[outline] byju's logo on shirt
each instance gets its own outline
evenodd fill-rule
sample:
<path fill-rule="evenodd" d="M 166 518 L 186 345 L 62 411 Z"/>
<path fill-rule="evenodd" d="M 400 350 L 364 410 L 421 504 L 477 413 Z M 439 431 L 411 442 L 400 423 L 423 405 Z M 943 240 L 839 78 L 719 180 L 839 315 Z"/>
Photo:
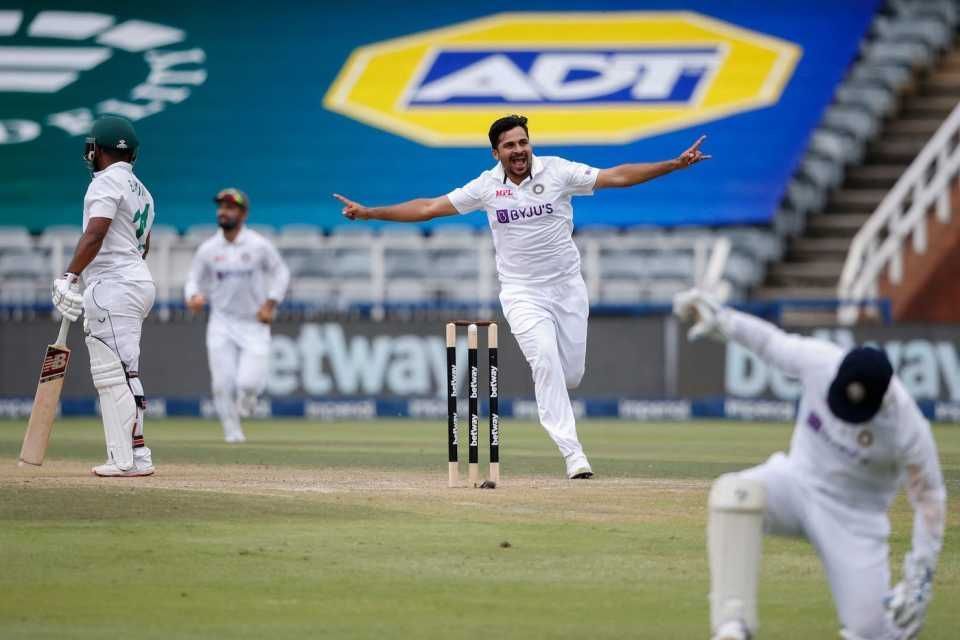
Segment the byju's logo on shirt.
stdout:
<path fill-rule="evenodd" d="M 543 143 L 623 143 L 777 103 L 802 51 L 795 44 L 692 12 L 605 12 L 505 13 L 356 48 L 324 98 L 325 107 L 374 126 L 430 145 L 483 146 L 489 123 L 509 110 L 521 111 L 535 121 L 537 140 Z"/>
<path fill-rule="evenodd" d="M 497 222 L 504 223 L 538 217 L 539 216 L 552 214 L 554 210 L 552 203 L 550 203 L 507 209 L 496 209 Z"/>

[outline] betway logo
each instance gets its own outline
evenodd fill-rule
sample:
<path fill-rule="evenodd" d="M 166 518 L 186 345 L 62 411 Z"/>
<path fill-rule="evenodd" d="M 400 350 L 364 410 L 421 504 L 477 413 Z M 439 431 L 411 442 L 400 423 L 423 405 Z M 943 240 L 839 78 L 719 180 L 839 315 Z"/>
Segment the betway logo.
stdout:
<path fill-rule="evenodd" d="M 956 344 L 949 340 L 933 341 L 922 339 L 902 340 L 892 340 L 876 345 L 885 350 L 899 378 L 911 395 L 918 400 L 960 400 L 960 359 Z M 793 400 L 799 397 L 801 387 L 799 381 L 789 378 L 776 368 L 772 367 L 742 346 L 730 342 L 727 347 L 725 383 L 727 395 L 748 398 L 761 397 L 769 394 L 781 400 Z M 821 330 L 814 332 L 814 337 L 831 340 L 847 350 L 856 344 L 853 334 L 846 330 Z"/>
<path fill-rule="evenodd" d="M 302 391 L 310 395 L 392 395 L 409 396 L 446 395 L 446 343 L 442 336 L 397 335 L 359 336 L 346 337 L 341 323 L 302 324 L 299 336 L 294 337 L 278 335 L 272 337 L 268 394 L 272 396 L 284 396 Z M 466 365 L 466 349 L 462 343 L 458 349 L 458 369 Z"/>
<path fill-rule="evenodd" d="M 719 47 L 613 49 L 564 51 L 550 48 L 541 50 L 440 50 L 419 82 L 411 90 L 409 105 L 551 104 L 626 103 L 686 103 L 695 98 L 702 83 L 724 60 Z"/>

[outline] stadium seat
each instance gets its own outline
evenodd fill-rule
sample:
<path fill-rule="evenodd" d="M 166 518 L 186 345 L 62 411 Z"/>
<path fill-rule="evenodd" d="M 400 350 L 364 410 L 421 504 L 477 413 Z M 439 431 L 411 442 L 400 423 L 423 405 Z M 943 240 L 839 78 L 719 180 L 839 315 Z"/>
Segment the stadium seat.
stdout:
<path fill-rule="evenodd" d="M 359 248 L 345 248 L 336 250 L 335 257 L 333 261 L 333 275 L 338 278 L 350 278 L 354 279 L 361 278 L 370 278 L 372 273 L 370 251 Z"/>
<path fill-rule="evenodd" d="M 843 176 L 843 166 L 834 161 L 811 154 L 802 162 L 799 175 L 803 176 L 807 181 L 822 190 L 827 191 L 835 188 L 842 182 Z"/>
<path fill-rule="evenodd" d="M 359 280 L 344 280 L 337 283 L 336 290 L 336 303 L 338 307 L 345 308 L 355 304 L 369 304 L 377 301 L 374 290 L 370 280 L 366 279 Z"/>
<path fill-rule="evenodd" d="M 435 238 L 471 238 L 477 234 L 477 230 L 470 226 L 460 223 L 439 224 L 432 229 L 431 236 Z"/>
<path fill-rule="evenodd" d="M 869 45 L 864 54 L 864 58 L 872 64 L 886 64 L 891 63 L 914 69 L 919 69 L 929 66 L 933 60 L 933 52 L 931 48 L 922 42 L 912 41 L 885 41 L 881 40 Z"/>
<path fill-rule="evenodd" d="M 336 285 L 330 278 L 301 275 L 291 281 L 291 285 L 287 297 L 291 302 L 315 305 L 322 307 L 335 307 L 337 299 Z"/>
<path fill-rule="evenodd" d="M 186 231 L 182 239 L 184 242 L 196 247 L 209 238 L 217 233 L 219 228 L 216 224 L 199 224 L 195 225 L 191 225 Z"/>
<path fill-rule="evenodd" d="M 51 278 L 53 274 L 50 263 L 42 253 L 29 249 L 6 252 L 0 257 L 0 277 L 17 278 Z"/>
<path fill-rule="evenodd" d="M 625 305 L 642 303 L 648 301 L 649 295 L 641 284 L 636 281 L 628 280 L 611 280 L 603 283 L 600 289 L 598 303 L 605 304 Z"/>
<path fill-rule="evenodd" d="M 157 241 L 177 241 L 180 239 L 180 235 L 175 227 L 168 225 L 153 225 L 150 231 L 151 243 L 152 247 Z"/>
<path fill-rule="evenodd" d="M 376 233 L 368 226 L 361 224 L 348 224 L 335 227 L 331 230 L 331 239 L 338 239 L 349 238 L 354 240 L 359 239 L 372 239 Z"/>
<path fill-rule="evenodd" d="M 277 235 L 276 229 L 273 225 L 265 224 L 249 224 L 247 227 L 259 233 L 271 241 L 274 241 Z"/>
<path fill-rule="evenodd" d="M 322 235 L 321 229 L 314 225 L 306 224 L 289 224 L 282 227 L 278 235 L 278 241 L 281 242 L 291 240 L 299 242 L 319 241 Z"/>
<path fill-rule="evenodd" d="M 894 93 L 885 87 L 869 83 L 849 82 L 839 87 L 835 96 L 836 102 L 842 105 L 857 106 L 864 109 L 877 118 L 882 118 L 891 114 L 896 106 L 896 99 Z"/>
<path fill-rule="evenodd" d="M 398 238 L 408 239 L 413 238 L 422 239 L 424 235 L 423 231 L 418 225 L 393 223 L 394 224 L 385 224 L 379 228 L 379 233 L 389 241 Z"/>
<path fill-rule="evenodd" d="M 421 279 L 397 279 L 388 282 L 385 294 L 385 301 L 391 303 L 422 303 L 429 299 L 428 292 L 428 288 Z"/>
<path fill-rule="evenodd" d="M 844 105 L 838 104 L 832 106 L 825 112 L 822 124 L 825 128 L 850 135 L 861 143 L 868 141 L 877 134 L 879 127 L 879 120 L 872 112 L 857 105 Z M 891 93 L 891 89 L 882 89 L 886 93 Z"/>
<path fill-rule="evenodd" d="M 890 92 L 898 93 L 904 90 L 911 82 L 912 75 L 909 69 L 901 65 L 893 64 L 868 63 L 855 65 L 849 76 L 849 80 L 863 84 L 874 84 L 887 88 Z"/>

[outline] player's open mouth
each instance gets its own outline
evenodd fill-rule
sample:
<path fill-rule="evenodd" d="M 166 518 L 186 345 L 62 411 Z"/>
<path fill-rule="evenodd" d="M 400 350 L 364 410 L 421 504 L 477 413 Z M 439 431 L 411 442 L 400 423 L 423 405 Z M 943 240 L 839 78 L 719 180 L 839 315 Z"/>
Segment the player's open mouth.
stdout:
<path fill-rule="evenodd" d="M 526 156 L 516 157 L 511 159 L 511 163 L 512 167 L 516 170 L 526 168 L 527 160 Z"/>

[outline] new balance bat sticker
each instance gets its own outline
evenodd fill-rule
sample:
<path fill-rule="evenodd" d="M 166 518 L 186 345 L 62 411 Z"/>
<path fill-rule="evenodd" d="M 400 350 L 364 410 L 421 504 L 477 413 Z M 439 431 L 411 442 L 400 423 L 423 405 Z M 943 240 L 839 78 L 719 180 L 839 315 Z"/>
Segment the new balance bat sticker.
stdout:
<path fill-rule="evenodd" d="M 66 345 L 66 339 L 71 322 L 65 317 L 61 323 L 59 333 L 55 344 L 48 345 L 43 360 L 37 389 L 27 429 L 24 438 L 19 458 L 19 465 L 41 465 L 44 459 L 54 421 L 57 414 L 62 388 L 71 352 Z"/>

